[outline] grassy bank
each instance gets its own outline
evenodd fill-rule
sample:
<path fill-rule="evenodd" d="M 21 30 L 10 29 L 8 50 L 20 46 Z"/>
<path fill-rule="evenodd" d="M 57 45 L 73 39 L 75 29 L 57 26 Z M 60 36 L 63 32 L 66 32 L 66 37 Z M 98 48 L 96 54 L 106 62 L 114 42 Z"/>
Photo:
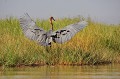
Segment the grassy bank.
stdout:
<path fill-rule="evenodd" d="M 54 43 L 52 44 L 52 48 L 47 47 L 43 47 L 39 45 L 35 42 L 28 39 L 24 36 L 20 27 L 18 19 L 17 19 L 10 17 L 12 18 L 4 19 L 0 19 L 0 65 L 3 66 L 17 66 L 26 65 L 30 66 L 39 65 L 81 65 L 88 64 L 96 65 L 94 64 L 112 63 L 116 62 L 119 63 L 120 61 L 120 25 L 108 25 L 100 23 L 92 22 L 89 18 L 88 21 L 88 26 L 80 32 L 74 36 L 71 40 L 63 44 L 56 44 Z M 64 18 L 62 19 L 57 19 L 55 23 L 54 21 L 54 26 L 55 30 L 59 29 L 69 24 L 78 22 L 81 19 L 77 18 Z M 37 21 L 37 25 L 47 30 L 50 28 L 50 25 L 48 20 L 35 20 Z"/>

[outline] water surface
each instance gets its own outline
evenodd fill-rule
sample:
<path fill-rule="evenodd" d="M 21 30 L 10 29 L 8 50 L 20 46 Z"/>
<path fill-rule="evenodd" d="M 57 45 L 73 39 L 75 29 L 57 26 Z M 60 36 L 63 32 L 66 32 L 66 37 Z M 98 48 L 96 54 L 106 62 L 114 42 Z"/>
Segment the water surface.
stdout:
<path fill-rule="evenodd" d="M 12 68 L 2 68 L 1 66 L 0 71 L 0 79 L 120 79 L 120 64 L 115 64 L 113 65 L 107 65 L 91 66 L 49 66 L 33 67 L 28 67 Z"/>

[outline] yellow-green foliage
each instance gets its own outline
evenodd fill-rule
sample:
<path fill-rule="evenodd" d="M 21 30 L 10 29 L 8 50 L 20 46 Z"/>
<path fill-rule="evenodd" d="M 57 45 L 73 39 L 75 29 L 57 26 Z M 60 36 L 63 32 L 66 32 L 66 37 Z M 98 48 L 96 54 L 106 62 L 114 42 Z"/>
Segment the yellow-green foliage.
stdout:
<path fill-rule="evenodd" d="M 120 62 L 120 26 L 118 25 L 108 25 L 94 22 L 89 19 L 87 20 L 88 22 L 88 26 L 84 29 L 78 33 L 69 41 L 63 44 L 58 44 L 54 43 L 52 44 L 52 48 L 48 47 L 44 47 L 39 45 L 34 41 L 32 41 L 28 39 L 23 35 L 18 19 L 10 17 L 11 18 L 5 19 L 0 19 L 0 65 L 5 66 L 11 66 L 30 65 L 46 65 L 44 64 L 53 65 L 60 65 L 58 64 L 65 65 L 73 65 L 92 64 L 111 63 L 116 62 Z M 64 18 L 62 19 L 56 19 L 56 21 L 54 23 L 54 30 L 60 29 L 70 24 L 80 21 L 80 18 Z M 50 29 L 50 27 L 49 20 L 41 20 L 37 19 L 36 22 L 38 26 L 43 28 L 46 30 Z"/>

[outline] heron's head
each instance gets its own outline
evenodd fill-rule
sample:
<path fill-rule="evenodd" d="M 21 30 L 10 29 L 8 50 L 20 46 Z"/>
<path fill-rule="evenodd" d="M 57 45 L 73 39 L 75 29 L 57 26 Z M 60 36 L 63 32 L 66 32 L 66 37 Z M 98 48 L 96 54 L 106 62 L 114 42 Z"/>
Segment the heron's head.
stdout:
<path fill-rule="evenodd" d="M 53 20 L 54 22 L 55 20 L 51 15 L 50 20 L 51 24 Z"/>

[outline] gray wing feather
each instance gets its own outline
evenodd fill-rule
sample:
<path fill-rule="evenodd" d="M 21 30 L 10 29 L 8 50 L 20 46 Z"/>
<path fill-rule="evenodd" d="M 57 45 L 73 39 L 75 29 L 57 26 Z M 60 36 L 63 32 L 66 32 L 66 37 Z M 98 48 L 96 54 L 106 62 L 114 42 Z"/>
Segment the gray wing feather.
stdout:
<path fill-rule="evenodd" d="M 34 40 L 38 42 L 39 44 L 45 46 L 49 44 L 46 42 L 47 37 L 46 36 L 46 31 L 45 31 L 41 28 L 37 26 L 36 25 L 36 24 L 30 17 L 27 13 L 19 19 L 21 28 L 22 28 L 24 35 L 28 38 L 32 40 Z"/>
<path fill-rule="evenodd" d="M 55 36 L 53 37 L 53 41 L 59 43 L 63 43 L 69 40 L 78 32 L 84 28 L 87 24 L 87 22 L 85 21 L 84 21 L 74 24 L 69 25 L 62 29 L 55 32 L 54 33 Z"/>

